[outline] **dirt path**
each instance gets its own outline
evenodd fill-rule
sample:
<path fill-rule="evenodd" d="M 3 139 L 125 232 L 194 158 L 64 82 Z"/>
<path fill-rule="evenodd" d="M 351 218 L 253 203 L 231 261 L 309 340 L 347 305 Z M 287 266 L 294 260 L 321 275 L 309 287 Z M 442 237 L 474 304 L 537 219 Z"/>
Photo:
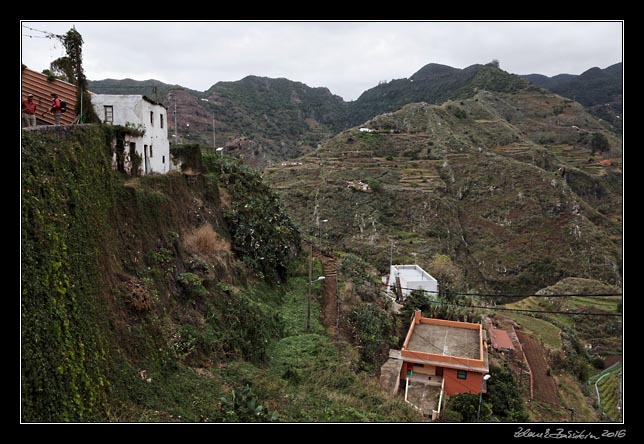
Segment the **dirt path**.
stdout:
<path fill-rule="evenodd" d="M 322 321 L 330 338 L 337 338 L 337 325 L 338 309 L 336 293 L 337 285 L 337 274 L 335 258 L 323 254 L 321 257 L 325 278 L 323 285 L 322 315 Z"/>
<path fill-rule="evenodd" d="M 547 370 L 548 366 L 545 358 L 543 354 L 543 350 L 539 343 L 531 336 L 521 333 L 517 331 L 517 335 L 521 343 L 527 359 L 533 374 L 534 382 L 534 400 L 557 406 L 560 402 L 556 385 L 553 378 L 547 375 Z"/>

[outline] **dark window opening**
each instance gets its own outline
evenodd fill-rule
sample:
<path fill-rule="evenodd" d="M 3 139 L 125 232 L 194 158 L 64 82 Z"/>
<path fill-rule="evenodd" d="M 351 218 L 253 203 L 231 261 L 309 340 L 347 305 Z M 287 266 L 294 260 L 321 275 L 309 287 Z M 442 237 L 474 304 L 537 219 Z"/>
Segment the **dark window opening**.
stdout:
<path fill-rule="evenodd" d="M 467 371 L 463 370 L 457 370 L 457 378 L 460 379 L 464 380 L 467 379 Z"/>
<path fill-rule="evenodd" d="M 104 106 L 104 116 L 105 114 L 104 121 L 106 123 L 113 123 L 113 106 Z"/>
<path fill-rule="evenodd" d="M 154 115 L 153 111 L 150 111 L 150 122 L 153 127 L 154 124 Z"/>

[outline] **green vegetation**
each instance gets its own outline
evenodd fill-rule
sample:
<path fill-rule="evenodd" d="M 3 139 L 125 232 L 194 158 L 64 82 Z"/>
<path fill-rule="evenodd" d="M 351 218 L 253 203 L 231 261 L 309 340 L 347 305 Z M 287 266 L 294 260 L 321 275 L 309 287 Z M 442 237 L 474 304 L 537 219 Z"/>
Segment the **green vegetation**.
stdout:
<path fill-rule="evenodd" d="M 592 279 L 572 278 L 566 278 L 552 286 L 542 289 L 537 293 L 542 295 L 555 294 L 578 294 L 583 296 L 568 297 L 538 298 L 528 298 L 509 304 L 508 307 L 523 309 L 559 312 L 551 314 L 537 314 L 538 318 L 517 313 L 507 314 L 512 318 L 541 338 L 545 343 L 557 348 L 562 347 L 559 331 L 577 339 L 583 349 L 586 344 L 590 344 L 592 354 L 587 357 L 592 362 L 592 356 L 616 354 L 621 354 L 622 334 L 622 317 L 604 316 L 597 316 L 567 315 L 566 312 L 588 312 L 600 314 L 604 313 L 611 314 L 620 313 L 621 296 L 607 297 L 591 297 L 584 294 L 621 293 L 621 288 Z"/>
<path fill-rule="evenodd" d="M 562 74 L 552 77 L 548 77 L 536 74 L 520 76 L 541 87 L 586 106 L 590 113 L 613 125 L 620 132 L 622 125 L 623 101 L 622 103 L 623 66 L 621 62 L 603 69 L 594 67 L 579 75 Z"/>
<path fill-rule="evenodd" d="M 359 306 L 350 313 L 348 321 L 353 330 L 359 345 L 361 353 L 361 363 L 367 370 L 372 371 L 383 363 L 380 357 L 387 352 L 389 345 L 397 345 L 388 343 L 393 333 L 394 327 L 391 319 L 386 311 L 376 304 L 365 304 Z"/>
<path fill-rule="evenodd" d="M 590 144 L 591 144 L 592 154 L 595 154 L 595 152 L 600 152 L 600 153 L 608 151 L 610 147 L 608 140 L 602 133 L 595 132 L 592 136 Z"/>
<path fill-rule="evenodd" d="M 100 315 L 107 307 L 100 296 L 101 254 L 109 238 L 102 228 L 107 226 L 110 215 L 112 191 L 109 180 L 95 171 L 109 175 L 108 156 L 102 132 L 96 127 L 75 129 L 75 137 L 61 138 L 57 132 L 38 133 L 24 132 L 22 142 L 22 218 L 21 222 L 22 282 L 21 328 L 22 374 L 22 421 L 98 421 L 107 414 L 111 389 L 109 356 Z"/>
<path fill-rule="evenodd" d="M 475 422 L 488 422 L 492 414 L 491 405 L 487 402 L 479 402 L 479 396 L 467 393 L 462 393 L 450 397 L 446 404 L 444 411 L 440 414 L 444 422 L 466 422 L 470 423 Z M 479 411 L 480 404 L 480 413 Z"/>
<path fill-rule="evenodd" d="M 245 263 L 262 277 L 274 277 L 281 280 L 285 279 L 288 259 L 292 255 L 294 246 L 299 245 L 299 233 L 282 209 L 276 196 L 262 180 L 258 174 L 237 160 L 226 156 L 211 155 L 205 157 L 203 161 L 206 169 L 227 189 L 233 200 L 232 205 L 225 210 L 224 216 L 230 230 L 233 249 Z M 276 276 L 271 276 L 272 271 Z"/>
<path fill-rule="evenodd" d="M 589 383 L 595 385 L 598 396 L 598 407 L 602 417 L 606 417 L 611 421 L 617 422 L 622 420 L 621 407 L 622 385 L 622 363 L 619 362 L 610 368 L 590 378 Z"/>
<path fill-rule="evenodd" d="M 258 202 L 280 214 L 278 204 L 256 174 L 232 164 L 216 165 L 216 172 L 187 177 L 180 173 L 131 178 L 111 169 L 111 149 L 101 126 L 81 126 L 70 129 L 59 127 L 24 133 L 22 151 L 22 356 L 22 420 L 27 422 L 136 421 L 184 422 L 243 421 L 420 421 L 420 415 L 399 399 L 389 399 L 371 378 L 357 372 L 361 359 L 347 342 L 332 343 L 320 322 L 319 281 L 313 284 L 311 331 L 305 332 L 308 282 L 305 257 L 294 260 L 299 249 L 286 218 L 272 220 L 273 240 L 263 251 L 273 255 L 259 273 L 249 273 L 243 240 L 237 240 L 219 199 L 227 189 L 230 210 L 240 201 Z M 258 215 L 247 212 L 247 232 L 270 232 Z M 322 273 L 321 264 L 316 260 L 315 273 Z"/>
<path fill-rule="evenodd" d="M 490 366 L 490 372 L 491 378 L 487 383 L 487 392 L 483 397 L 490 405 L 493 415 L 498 418 L 501 422 L 523 422 L 527 421 L 527 414 L 520 396 L 517 383 L 512 371 L 506 367 Z"/>
<path fill-rule="evenodd" d="M 490 366 L 491 377 L 487 384 L 487 393 L 483 395 L 481 399 L 476 394 L 460 394 L 450 397 L 447 401 L 444 409 L 441 414 L 441 422 L 476 422 L 479 414 L 479 403 L 480 405 L 480 422 L 498 421 L 503 422 L 526 422 L 528 417 L 518 390 L 517 384 L 512 372 L 507 367 Z"/>
<path fill-rule="evenodd" d="M 281 194 L 285 208 L 298 227 L 304 227 L 314 205 L 308 196 L 315 195 L 330 221 L 325 227 L 338 250 L 360 255 L 383 273 L 390 258 L 391 243 L 396 244 L 394 262 L 416 262 L 432 274 L 431 260 L 437 253 L 450 257 L 453 265 L 463 273 L 463 289 L 512 294 L 536 291 L 569 276 L 593 277 L 606 282 L 619 283 L 621 278 L 621 191 L 616 186 L 621 183 L 621 175 L 616 169 L 620 164 L 621 143 L 596 120 L 559 97 L 528 88 L 509 92 L 478 91 L 471 97 L 437 106 L 421 103 L 406 105 L 397 111 L 374 117 L 368 125 L 375 133 L 361 132 L 356 128 L 342 132 L 311 154 L 301 158 L 302 166 L 269 168 L 265 171 L 267 179 Z M 587 164 L 590 149 L 575 143 L 580 134 L 571 126 L 562 127 L 553 120 L 552 108 L 555 104 L 566 111 L 558 116 L 583 125 L 589 131 L 604 134 L 611 148 L 606 154 L 617 167 L 609 168 Z M 377 193 L 356 193 L 347 182 L 376 179 L 383 188 Z M 452 113 L 455 108 L 465 110 L 467 119 L 459 119 Z M 540 145 L 540 139 L 552 140 L 553 147 Z M 562 165 L 566 166 L 566 180 L 557 171 Z M 583 162 L 576 157 L 584 154 Z"/>
<path fill-rule="evenodd" d="M 91 96 L 88 89 L 88 83 L 84 73 L 84 69 L 82 63 L 82 51 L 83 39 L 79 32 L 73 27 L 65 34 L 58 37 L 65 49 L 67 55 L 59 65 L 63 65 L 65 74 L 68 76 L 68 81 L 77 86 L 76 106 L 74 112 L 79 118 L 79 122 L 84 123 L 97 123 L 101 121 L 96 114 L 91 104 Z M 58 59 L 59 63 L 62 60 Z"/>

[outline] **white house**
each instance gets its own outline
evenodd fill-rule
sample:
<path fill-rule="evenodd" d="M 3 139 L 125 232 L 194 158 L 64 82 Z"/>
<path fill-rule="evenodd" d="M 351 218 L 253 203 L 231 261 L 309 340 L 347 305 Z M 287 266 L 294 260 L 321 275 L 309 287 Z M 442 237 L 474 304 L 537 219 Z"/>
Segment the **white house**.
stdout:
<path fill-rule="evenodd" d="M 165 106 L 142 95 L 122 95 L 92 94 L 92 103 L 98 117 L 105 123 L 125 126 L 129 124 L 146 129 L 142 137 L 127 136 L 126 143 L 130 144 L 128 150 L 126 145 L 126 163 L 130 163 L 129 152 L 136 152 L 141 158 L 141 174 L 158 173 L 167 173 L 170 169 L 170 158 L 167 122 L 167 110 Z"/>
<path fill-rule="evenodd" d="M 399 288 L 402 295 L 403 300 L 410 294 L 412 290 L 424 290 L 430 296 L 434 297 L 438 294 L 439 288 L 437 280 L 419 266 L 415 264 L 410 265 L 391 265 L 387 286 L 387 293 L 391 296 L 395 297 L 400 300 Z"/>

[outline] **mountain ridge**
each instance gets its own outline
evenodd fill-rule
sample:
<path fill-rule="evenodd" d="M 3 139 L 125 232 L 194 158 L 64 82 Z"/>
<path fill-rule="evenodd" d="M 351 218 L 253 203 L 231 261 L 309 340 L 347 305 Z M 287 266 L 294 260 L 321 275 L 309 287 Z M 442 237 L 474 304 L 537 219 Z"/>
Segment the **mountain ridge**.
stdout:
<path fill-rule="evenodd" d="M 310 87 L 304 83 L 283 78 L 273 78 L 250 74 L 237 81 L 221 81 L 202 92 L 153 80 L 139 81 L 126 79 L 119 81 L 109 79 L 89 82 L 90 89 L 98 93 L 140 93 L 177 108 L 178 130 L 176 141 L 197 142 L 210 147 L 214 134 L 218 144 L 244 156 L 246 163 L 259 168 L 314 151 L 321 143 L 340 131 L 363 123 L 380 114 L 394 111 L 409 103 L 424 102 L 438 104 L 451 99 L 464 99 L 472 96 L 480 89 L 505 92 L 544 87 L 548 87 L 566 97 L 587 103 L 592 113 L 619 129 L 621 125 L 621 84 L 600 97 L 588 100 L 587 83 L 600 87 L 621 72 L 621 62 L 598 72 L 591 69 L 576 77 L 566 74 L 549 77 L 534 74 L 521 76 L 505 72 L 493 63 L 472 65 L 462 69 L 429 62 L 409 77 L 382 83 L 366 90 L 354 101 L 346 101 L 325 87 Z M 174 128 L 173 116 L 168 115 L 170 128 Z"/>
<path fill-rule="evenodd" d="M 521 77 L 541 87 L 567 98 L 577 101 L 586 107 L 591 114 L 608 122 L 621 132 L 622 126 L 623 102 L 622 96 L 623 70 L 623 63 L 619 62 L 602 69 L 598 67 L 592 67 L 578 75 L 562 74 L 550 77 L 539 74 L 520 75 Z"/>

